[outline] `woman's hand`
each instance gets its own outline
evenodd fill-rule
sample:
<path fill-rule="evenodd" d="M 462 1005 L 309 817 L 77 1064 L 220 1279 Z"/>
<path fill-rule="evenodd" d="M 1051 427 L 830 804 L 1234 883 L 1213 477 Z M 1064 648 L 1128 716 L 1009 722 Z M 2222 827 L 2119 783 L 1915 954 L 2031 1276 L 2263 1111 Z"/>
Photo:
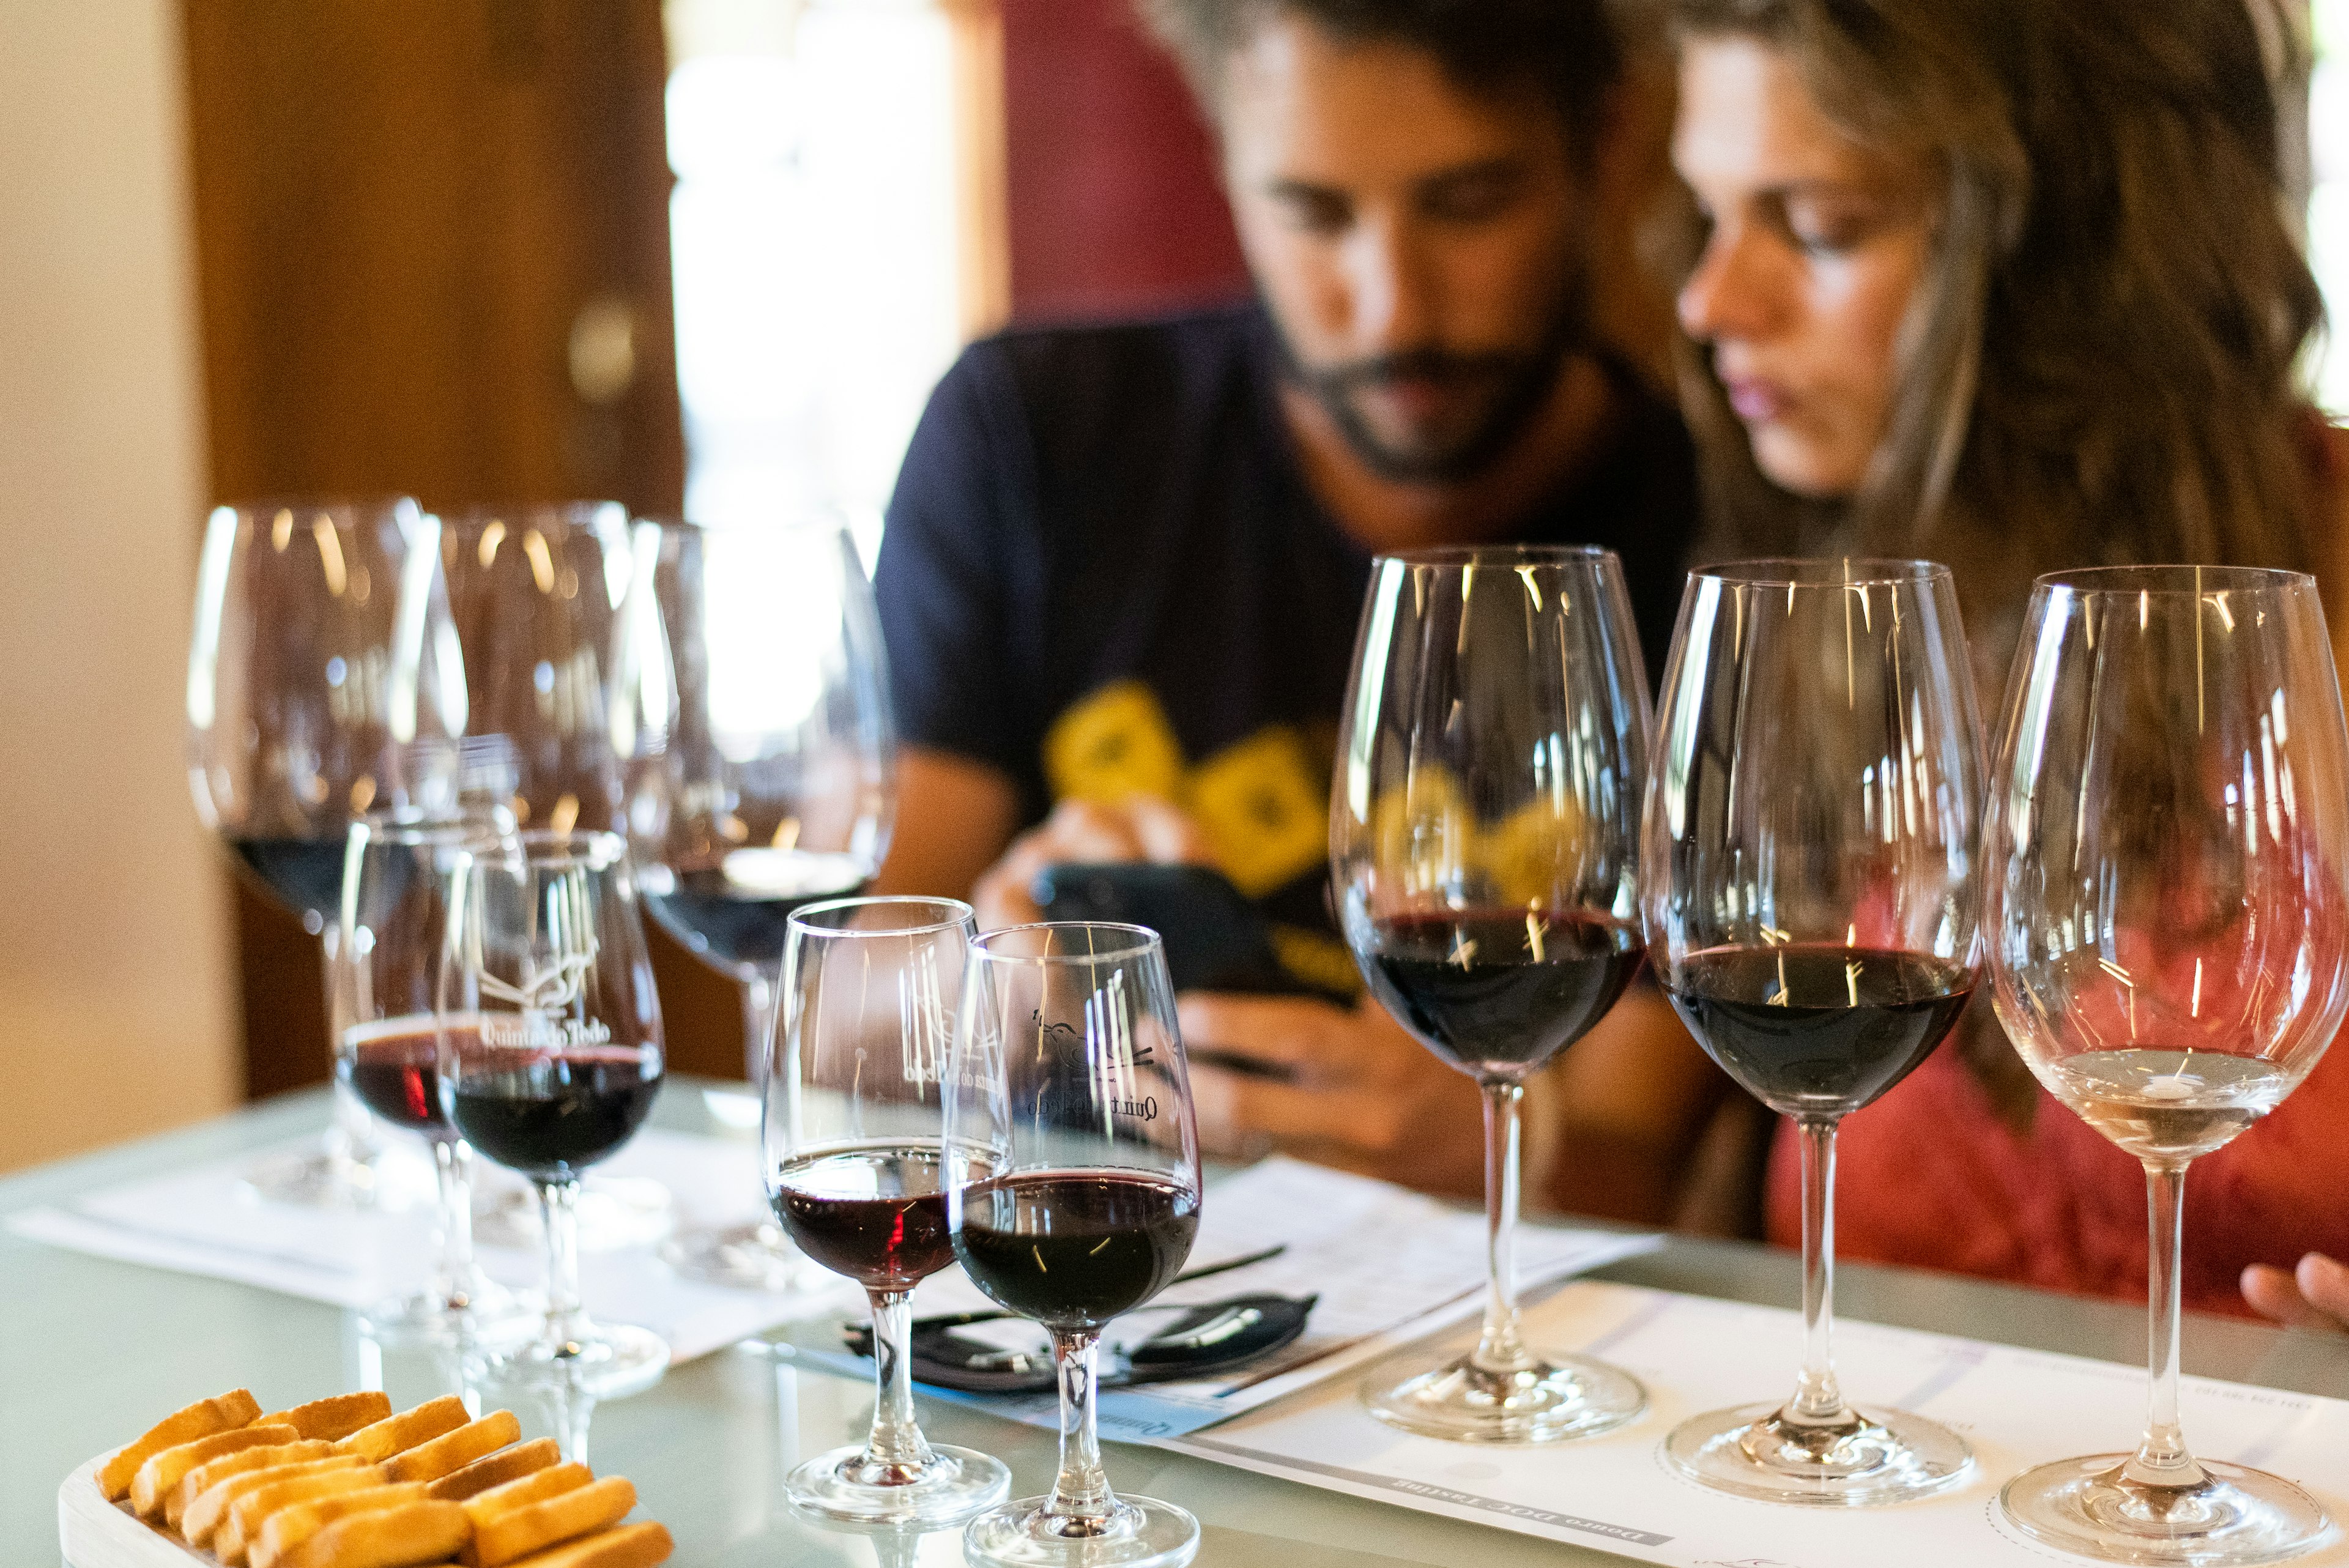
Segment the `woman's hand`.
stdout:
<path fill-rule="evenodd" d="M 1050 865 L 1146 861 L 1165 864 L 1206 862 L 1209 857 L 1206 838 L 1193 819 L 1162 797 L 1135 795 L 1113 804 L 1074 799 L 1063 801 L 1042 824 L 1014 839 L 996 863 L 978 877 L 970 897 L 981 931 L 1037 921 L 1042 918 L 1030 890 L 1038 876 Z"/>
<path fill-rule="evenodd" d="M 2258 1263 L 2246 1269 L 2241 1281 L 2242 1293 L 2250 1304 L 2263 1315 L 2285 1325 L 2334 1333 L 2349 1333 L 2349 1266 L 2318 1252 L 2305 1254 L 2293 1272 Z"/>

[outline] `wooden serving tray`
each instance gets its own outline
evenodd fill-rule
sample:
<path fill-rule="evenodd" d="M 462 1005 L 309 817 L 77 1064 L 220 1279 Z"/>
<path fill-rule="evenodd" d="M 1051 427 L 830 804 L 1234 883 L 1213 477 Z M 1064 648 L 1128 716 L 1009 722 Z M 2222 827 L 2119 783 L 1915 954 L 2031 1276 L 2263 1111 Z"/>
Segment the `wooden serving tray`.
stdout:
<path fill-rule="evenodd" d="M 60 1486 L 57 1498 L 59 1547 L 67 1568 L 217 1568 L 216 1560 L 208 1553 L 192 1551 L 170 1534 L 146 1524 L 123 1505 L 108 1502 L 98 1489 L 94 1475 L 109 1454 L 95 1458 L 72 1472 Z"/>

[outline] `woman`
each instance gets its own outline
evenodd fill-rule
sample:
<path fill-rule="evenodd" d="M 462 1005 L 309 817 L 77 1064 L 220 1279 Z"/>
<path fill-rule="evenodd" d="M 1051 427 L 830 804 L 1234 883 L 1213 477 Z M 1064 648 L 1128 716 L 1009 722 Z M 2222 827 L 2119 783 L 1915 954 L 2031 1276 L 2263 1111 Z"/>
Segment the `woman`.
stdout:
<path fill-rule="evenodd" d="M 2230 562 L 2318 570 L 2334 588 L 2344 490 L 2338 444 L 2299 394 L 2293 369 L 2323 314 L 2314 283 L 2282 219 L 2275 121 L 2259 29 L 2242 0 L 1672 0 L 1682 91 L 1672 155 L 1700 216 L 1682 292 L 1683 396 L 1715 504 L 1716 556 L 1857 553 L 1932 556 L 1952 565 L 1989 701 L 2002 687 L 2033 576 L 2060 567 L 2137 561 Z M 2118 1296 L 2142 1293 L 2147 1248 L 2142 1178 L 2135 1164 L 2039 1089 L 1980 1003 L 1950 1045 L 1842 1134 L 1838 1249 L 1845 1254 Z M 2197 1164 L 2186 1251 L 2188 1305 L 2349 1327 L 2349 1272 L 2319 1253 L 2349 1254 L 2348 1153 L 2336 1130 L 2349 1116 L 2349 1051 L 2335 1052 L 2256 1134 Z M 1796 1149 L 1783 1135 L 1767 1175 L 1770 1234 L 1797 1234 Z"/>

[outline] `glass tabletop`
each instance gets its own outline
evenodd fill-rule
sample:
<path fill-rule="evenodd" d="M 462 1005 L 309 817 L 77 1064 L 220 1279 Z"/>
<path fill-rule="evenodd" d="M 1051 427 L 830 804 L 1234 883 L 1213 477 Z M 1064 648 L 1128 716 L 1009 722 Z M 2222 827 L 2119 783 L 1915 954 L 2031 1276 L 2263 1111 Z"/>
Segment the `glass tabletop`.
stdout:
<path fill-rule="evenodd" d="M 363 1386 L 376 1375 L 403 1405 L 443 1392 L 429 1362 L 371 1358 L 350 1314 L 242 1285 L 96 1259 L 0 1232 L 0 1539 L 17 1543 L 17 1560 L 43 1562 L 55 1548 L 57 1485 L 73 1468 L 191 1400 L 249 1383 L 266 1405 Z M 863 1438 L 871 1409 L 871 1385 L 794 1364 L 788 1355 L 737 1348 L 676 1367 L 655 1390 L 589 1412 L 590 1463 L 636 1481 L 642 1516 L 661 1519 L 676 1535 L 679 1564 L 792 1564 L 794 1568 L 949 1568 L 961 1563 L 958 1531 L 906 1542 L 862 1537 L 797 1520 L 782 1502 L 781 1478 L 802 1457 Z M 1363 1501 L 1143 1448 L 1113 1444 L 1106 1451 L 1114 1484 L 1180 1502 L 1203 1521 L 1202 1563 L 1219 1568 L 1362 1568 L 1395 1564 L 1519 1565 L 1623 1562 L 1619 1557 Z M 1844 1316 L 2138 1365 L 2145 1346 L 2142 1304 L 2085 1300 L 1920 1272 L 1847 1264 L 1838 1267 L 1838 1305 Z M 328 1097 L 319 1090 L 284 1097 L 203 1125 L 0 1179 L 0 1215 L 299 1137 L 324 1123 Z M 2349 1340 L 2189 1314 L 2183 1361 L 2189 1373 L 2349 1398 Z M 1597 1278 L 1728 1299 L 1791 1306 L 1799 1285 L 1793 1256 L 1755 1244 L 1674 1239 L 1658 1252 L 1600 1272 Z M 1054 1435 L 925 1397 L 920 1418 L 929 1437 L 999 1455 L 1013 1469 L 1015 1495 L 1046 1490 L 1054 1467 Z M 657 1125 L 718 1133 L 697 1086 L 681 1077 L 656 1110 Z M 557 1431 L 566 1413 L 518 1407 L 527 1435 Z"/>

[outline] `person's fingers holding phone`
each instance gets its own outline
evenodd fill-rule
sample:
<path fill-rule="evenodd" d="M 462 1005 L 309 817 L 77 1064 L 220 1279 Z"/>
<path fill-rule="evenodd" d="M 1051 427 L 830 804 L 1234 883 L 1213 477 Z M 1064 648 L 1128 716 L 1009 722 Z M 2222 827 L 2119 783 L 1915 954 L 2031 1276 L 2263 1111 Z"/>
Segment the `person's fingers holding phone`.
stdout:
<path fill-rule="evenodd" d="M 1441 1064 L 1371 1002 L 1350 1010 L 1318 1000 L 1194 992 L 1178 997 L 1179 1019 L 1191 1064 L 1193 1096 L 1203 1142 L 1212 1153 L 1247 1158 L 1277 1149 L 1315 1161 L 1435 1191 L 1474 1193 L 1482 1180 L 1481 1100 L 1474 1081 Z"/>
<path fill-rule="evenodd" d="M 1002 857 L 973 884 L 972 903 L 981 930 L 1033 922 L 1042 918 L 1031 890 L 1039 875 L 1050 866 L 1067 863 L 1092 864 L 1133 861 L 1195 863 L 1208 859 L 1206 839 L 1195 821 L 1174 805 L 1160 797 L 1137 794 L 1115 803 L 1074 799 L 1061 802 L 1042 824 L 1014 839 Z"/>

